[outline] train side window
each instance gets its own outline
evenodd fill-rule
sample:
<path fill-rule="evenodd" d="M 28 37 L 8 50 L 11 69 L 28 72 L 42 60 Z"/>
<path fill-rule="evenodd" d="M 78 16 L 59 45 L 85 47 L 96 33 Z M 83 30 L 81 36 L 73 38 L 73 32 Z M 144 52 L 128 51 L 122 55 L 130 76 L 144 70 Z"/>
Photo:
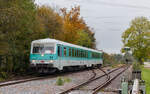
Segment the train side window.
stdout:
<path fill-rule="evenodd" d="M 77 48 L 76 52 L 77 50 L 76 57 L 78 57 L 78 49 Z"/>
<path fill-rule="evenodd" d="M 94 58 L 94 53 L 92 51 L 92 58 Z"/>
<path fill-rule="evenodd" d="M 67 52 L 66 51 L 66 47 L 64 47 L 64 56 L 66 56 Z"/>
<path fill-rule="evenodd" d="M 83 51 L 81 49 L 81 57 L 83 57 Z"/>
<path fill-rule="evenodd" d="M 72 47 L 72 57 L 74 57 L 74 49 Z"/>
<path fill-rule="evenodd" d="M 78 49 L 76 49 L 76 57 L 78 57 Z"/>
<path fill-rule="evenodd" d="M 73 47 L 73 57 L 75 57 L 75 49 Z"/>
<path fill-rule="evenodd" d="M 80 57 L 82 57 L 82 50 L 80 50 Z"/>
<path fill-rule="evenodd" d="M 87 52 L 87 59 L 88 57 L 88 50 Z"/>
<path fill-rule="evenodd" d="M 77 56 L 77 49 L 75 50 L 76 52 L 76 58 Z"/>
<path fill-rule="evenodd" d="M 74 49 L 74 58 L 76 55 L 76 49 Z"/>
<path fill-rule="evenodd" d="M 69 48 L 69 56 L 71 56 L 71 48 Z"/>
<path fill-rule="evenodd" d="M 86 52 L 86 59 L 87 57 L 87 50 Z"/>
<path fill-rule="evenodd" d="M 78 57 L 78 53 L 76 48 L 76 57 Z"/>
<path fill-rule="evenodd" d="M 83 51 L 83 57 L 85 57 L 85 51 Z"/>
<path fill-rule="evenodd" d="M 82 51 L 82 57 L 84 57 L 84 51 Z"/>
<path fill-rule="evenodd" d="M 79 50 L 77 48 L 77 57 L 79 57 Z"/>
<path fill-rule="evenodd" d="M 61 56 L 61 48 L 62 47 L 58 46 L 58 56 Z"/>

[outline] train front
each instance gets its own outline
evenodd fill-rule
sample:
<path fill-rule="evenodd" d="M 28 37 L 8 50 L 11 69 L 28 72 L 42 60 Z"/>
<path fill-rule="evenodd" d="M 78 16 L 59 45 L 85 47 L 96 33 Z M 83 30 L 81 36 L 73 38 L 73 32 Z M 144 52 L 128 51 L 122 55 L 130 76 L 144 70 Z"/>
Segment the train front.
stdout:
<path fill-rule="evenodd" d="M 56 71 L 56 67 L 55 69 L 54 64 L 55 62 L 57 57 L 56 56 L 56 45 L 55 43 L 45 42 L 47 43 L 37 41 L 37 43 L 35 40 L 33 43 L 32 41 L 31 47 L 30 58 L 30 62 L 31 68 L 39 72 L 40 73 L 47 73 Z"/>

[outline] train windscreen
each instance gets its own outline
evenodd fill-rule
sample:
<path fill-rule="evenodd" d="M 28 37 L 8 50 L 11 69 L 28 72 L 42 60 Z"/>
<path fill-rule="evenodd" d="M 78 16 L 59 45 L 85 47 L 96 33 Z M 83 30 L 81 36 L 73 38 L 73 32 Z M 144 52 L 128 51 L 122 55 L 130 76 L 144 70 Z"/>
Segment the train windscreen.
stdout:
<path fill-rule="evenodd" d="M 35 54 L 33 53 L 42 54 L 54 54 L 54 46 L 55 48 L 54 44 L 39 44 L 35 43 L 34 45 L 33 43 L 33 48 L 32 53 Z"/>

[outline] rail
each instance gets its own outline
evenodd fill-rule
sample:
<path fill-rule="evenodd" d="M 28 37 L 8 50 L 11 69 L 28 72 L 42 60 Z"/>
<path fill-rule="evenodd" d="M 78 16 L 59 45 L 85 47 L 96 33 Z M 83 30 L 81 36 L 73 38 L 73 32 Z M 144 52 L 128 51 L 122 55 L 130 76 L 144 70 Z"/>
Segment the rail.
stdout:
<path fill-rule="evenodd" d="M 108 73 L 107 73 L 101 69 L 98 69 L 104 72 L 104 74 L 97 77 L 96 78 L 92 77 L 88 80 L 82 83 L 71 88 L 60 93 L 58 94 L 65 94 L 71 92 L 73 90 L 81 88 L 80 87 L 85 85 L 91 82 L 101 78 L 105 76 L 107 76 L 107 82 L 110 78 L 111 77 L 107 74 L 109 74 L 115 71 L 120 69 L 121 68 L 125 66 L 123 66 L 118 68 L 117 68 L 113 70 Z M 95 91 L 97 88 L 94 88 Z"/>
<path fill-rule="evenodd" d="M 111 79 L 109 75 L 109 77 L 105 82 L 96 87 L 92 93 L 92 94 L 96 94 L 100 91 L 99 90 L 103 88 L 110 83 L 112 82 L 110 81 L 112 81 L 126 70 L 128 69 L 128 67 L 126 68 L 113 77 Z"/>
<path fill-rule="evenodd" d="M 132 94 L 139 94 L 139 81 L 140 80 L 136 79 L 135 78 L 132 90 Z"/>

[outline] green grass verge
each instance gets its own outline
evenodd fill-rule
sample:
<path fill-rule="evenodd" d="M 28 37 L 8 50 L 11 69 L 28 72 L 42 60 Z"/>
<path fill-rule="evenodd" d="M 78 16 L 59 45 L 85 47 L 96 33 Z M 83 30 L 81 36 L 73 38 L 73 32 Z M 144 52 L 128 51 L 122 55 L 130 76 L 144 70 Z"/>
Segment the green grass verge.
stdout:
<path fill-rule="evenodd" d="M 150 69 L 142 67 L 141 70 L 142 68 L 142 79 L 145 80 L 146 84 L 146 94 L 150 94 Z"/>

